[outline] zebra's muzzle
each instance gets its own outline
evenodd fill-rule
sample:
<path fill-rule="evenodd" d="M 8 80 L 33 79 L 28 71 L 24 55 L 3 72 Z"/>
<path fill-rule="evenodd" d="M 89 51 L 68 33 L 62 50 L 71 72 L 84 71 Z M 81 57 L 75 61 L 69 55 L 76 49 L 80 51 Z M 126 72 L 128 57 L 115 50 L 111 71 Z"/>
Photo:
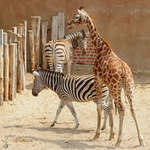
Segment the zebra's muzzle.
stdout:
<path fill-rule="evenodd" d="M 32 95 L 34 96 L 38 96 L 38 93 L 35 93 L 32 89 Z"/>

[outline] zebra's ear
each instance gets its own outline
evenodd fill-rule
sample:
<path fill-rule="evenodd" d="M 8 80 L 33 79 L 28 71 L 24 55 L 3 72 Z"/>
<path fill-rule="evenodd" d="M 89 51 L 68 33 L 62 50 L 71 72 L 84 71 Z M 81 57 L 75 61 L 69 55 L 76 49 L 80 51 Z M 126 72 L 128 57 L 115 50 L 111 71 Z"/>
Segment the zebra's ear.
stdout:
<path fill-rule="evenodd" d="M 37 71 L 33 71 L 32 74 L 35 76 L 39 76 L 39 73 Z"/>

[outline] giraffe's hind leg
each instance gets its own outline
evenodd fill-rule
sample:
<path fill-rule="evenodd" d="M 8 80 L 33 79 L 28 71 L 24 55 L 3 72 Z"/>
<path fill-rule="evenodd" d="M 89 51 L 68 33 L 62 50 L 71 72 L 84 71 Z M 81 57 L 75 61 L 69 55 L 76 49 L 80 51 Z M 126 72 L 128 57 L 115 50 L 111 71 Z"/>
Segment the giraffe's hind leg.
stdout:
<path fill-rule="evenodd" d="M 130 90 L 132 89 L 128 90 L 128 92 L 127 97 L 129 102 L 131 114 L 135 122 L 136 127 L 138 135 L 139 142 L 141 146 L 145 146 L 145 144 L 143 136 L 140 131 L 136 117 L 135 109 L 133 105 L 134 97 L 133 91 L 135 90 Z"/>
<path fill-rule="evenodd" d="M 112 93 L 116 107 L 117 107 L 119 115 L 119 130 L 117 142 L 116 142 L 115 146 L 120 146 L 120 144 L 122 140 L 122 136 L 123 126 L 124 116 L 125 110 L 123 105 L 121 101 L 121 90 L 116 90 L 118 91 L 115 91 Z"/>

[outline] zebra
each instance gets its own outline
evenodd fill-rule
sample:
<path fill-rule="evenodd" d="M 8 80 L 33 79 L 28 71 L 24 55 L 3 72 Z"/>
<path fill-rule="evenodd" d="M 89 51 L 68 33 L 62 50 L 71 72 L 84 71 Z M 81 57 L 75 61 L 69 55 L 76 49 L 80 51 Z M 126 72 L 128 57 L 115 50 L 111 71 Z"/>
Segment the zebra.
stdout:
<path fill-rule="evenodd" d="M 82 51 L 83 54 L 85 54 L 86 44 L 87 40 L 86 39 L 86 35 L 84 30 L 78 30 L 80 31 L 72 32 L 65 34 L 64 39 L 58 40 L 54 40 L 50 41 L 45 45 L 44 54 L 45 59 L 47 63 L 47 69 L 48 69 L 52 70 L 50 71 L 63 72 L 64 64 L 67 64 L 67 71 L 69 75 L 71 72 L 71 68 L 73 53 L 75 49 L 79 46 L 79 47 Z"/>
<path fill-rule="evenodd" d="M 111 140 L 114 136 L 113 125 L 113 120 L 112 109 L 111 105 L 108 104 L 109 100 L 109 92 L 108 88 L 104 85 L 103 84 L 102 91 L 102 99 L 100 102 L 97 95 L 96 96 L 96 92 L 94 84 L 94 75 L 72 76 L 74 75 L 63 75 L 65 74 L 59 72 L 55 72 L 48 70 L 39 69 L 33 71 L 34 79 L 32 91 L 33 96 L 38 96 L 39 93 L 46 87 L 47 87 L 56 92 L 60 100 L 60 103 L 57 110 L 55 118 L 51 126 L 52 127 L 54 126 L 56 122 L 61 111 L 65 105 L 68 107 L 72 114 L 75 120 L 76 124 L 75 128 L 78 128 L 79 124 L 75 109 L 74 108 L 72 103 L 73 101 L 78 102 L 85 102 L 92 101 L 96 103 L 97 107 L 97 112 L 101 106 L 104 110 L 109 116 L 110 131 L 110 135 L 109 139 Z M 101 116 L 98 116 L 98 121 L 97 119 L 99 125 Z"/>

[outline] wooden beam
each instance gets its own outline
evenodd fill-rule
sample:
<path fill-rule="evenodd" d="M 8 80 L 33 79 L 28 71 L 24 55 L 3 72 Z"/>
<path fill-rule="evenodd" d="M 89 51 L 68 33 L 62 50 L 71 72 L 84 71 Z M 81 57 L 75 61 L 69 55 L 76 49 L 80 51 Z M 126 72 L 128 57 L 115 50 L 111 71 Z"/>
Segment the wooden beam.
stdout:
<path fill-rule="evenodd" d="M 42 54 L 43 58 L 42 61 L 43 59 L 42 64 L 42 68 L 44 69 L 48 68 L 46 66 L 46 61 L 44 55 L 45 44 L 47 43 L 47 31 L 48 25 L 48 21 L 43 21 L 42 24 Z"/>
<path fill-rule="evenodd" d="M 4 45 L 4 100 L 7 101 L 9 100 L 9 46 L 6 42 Z"/>
<path fill-rule="evenodd" d="M 27 21 L 25 19 L 24 24 L 24 62 L 25 72 L 27 72 Z"/>
<path fill-rule="evenodd" d="M 58 14 L 58 39 L 63 39 L 64 38 L 65 30 L 65 18 L 64 20 L 65 16 L 64 18 L 64 13 L 60 12 Z"/>
<path fill-rule="evenodd" d="M 51 36 L 51 40 L 57 40 L 58 38 L 58 16 L 52 16 L 52 27 Z"/>
<path fill-rule="evenodd" d="M 10 44 L 9 45 L 9 63 L 10 61 L 9 70 L 9 99 L 12 100 L 15 98 L 16 90 L 16 80 L 15 82 L 16 76 L 16 59 L 17 45 L 16 43 L 12 43 Z"/>
<path fill-rule="evenodd" d="M 18 51 L 20 51 L 20 52 L 21 61 L 20 59 L 21 63 L 20 61 L 21 69 L 21 78 L 22 86 L 21 87 L 23 91 L 25 88 L 25 72 L 24 57 L 24 24 L 18 24 L 17 28 L 18 30 L 18 41 L 20 41 L 20 47 L 18 46 L 19 47 Z"/>
<path fill-rule="evenodd" d="M 31 16 L 31 22 L 32 30 L 34 34 L 34 42 L 35 46 L 34 44 L 35 51 L 35 55 L 36 53 L 35 58 L 35 67 L 38 68 L 36 67 L 40 66 L 41 62 L 41 56 L 42 58 L 41 54 L 42 54 L 40 47 L 40 32 L 41 18 L 40 16 Z"/>
<path fill-rule="evenodd" d="M 0 105 L 4 104 L 3 103 L 4 94 L 3 91 L 4 91 L 3 86 L 3 81 L 4 83 L 3 78 L 3 66 L 4 68 L 3 61 L 3 31 L 1 28 L 0 33 Z"/>
<path fill-rule="evenodd" d="M 29 63 L 30 63 L 29 67 L 29 71 L 32 72 L 33 69 L 34 71 L 35 67 L 35 50 L 34 45 L 35 47 L 34 40 L 34 32 L 32 30 L 28 30 L 28 44 L 29 48 L 28 49 L 28 53 L 27 53 L 30 59 L 28 59 Z"/>

